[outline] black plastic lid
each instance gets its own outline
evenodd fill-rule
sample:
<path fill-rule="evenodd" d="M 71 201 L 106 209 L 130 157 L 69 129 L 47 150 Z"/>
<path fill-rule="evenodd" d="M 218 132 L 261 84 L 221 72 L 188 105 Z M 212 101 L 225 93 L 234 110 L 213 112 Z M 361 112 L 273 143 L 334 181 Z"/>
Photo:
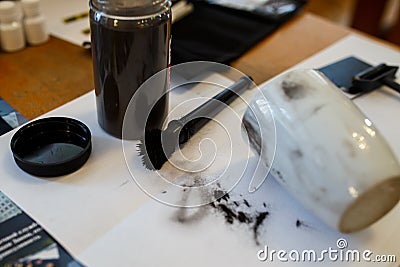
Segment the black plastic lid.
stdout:
<path fill-rule="evenodd" d="M 64 117 L 50 117 L 42 119 L 36 120 L 27 124 L 18 130 L 12 138 L 10 144 L 16 164 L 23 170 L 33 175 L 45 177 L 50 177 L 59 176 L 71 173 L 77 170 L 86 162 L 90 155 L 91 151 L 91 133 L 88 127 L 81 122 L 75 119 Z"/>

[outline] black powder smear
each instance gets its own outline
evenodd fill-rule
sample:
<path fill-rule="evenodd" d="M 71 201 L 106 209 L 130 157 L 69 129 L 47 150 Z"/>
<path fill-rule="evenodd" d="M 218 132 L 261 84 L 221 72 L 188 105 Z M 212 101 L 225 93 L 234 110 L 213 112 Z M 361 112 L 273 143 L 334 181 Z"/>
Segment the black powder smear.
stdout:
<path fill-rule="evenodd" d="M 257 245 L 260 245 L 258 238 L 259 234 L 258 229 L 259 231 L 259 228 L 263 223 L 265 219 L 266 219 L 269 214 L 269 212 L 265 211 L 267 212 L 259 212 L 256 218 L 253 228 L 254 239 Z"/>
<path fill-rule="evenodd" d="M 205 211 L 204 207 L 196 208 L 197 209 L 193 211 L 192 208 L 191 208 L 181 207 L 183 208 L 179 208 L 175 217 L 176 221 L 183 224 L 195 223 L 199 221 L 206 215 L 206 209 Z"/>
<path fill-rule="evenodd" d="M 325 105 L 319 105 L 315 107 L 314 108 L 312 111 L 312 115 L 313 115 L 319 112 L 324 106 Z"/>
<path fill-rule="evenodd" d="M 226 200 L 224 201 L 228 201 L 230 197 L 228 193 L 227 193 L 220 199 Z"/>
<path fill-rule="evenodd" d="M 306 91 L 307 91 L 302 84 L 291 81 L 284 81 L 286 80 L 282 81 L 281 87 L 285 94 L 289 100 L 297 99 L 301 99 L 302 98 L 306 95 Z"/>
<path fill-rule="evenodd" d="M 294 158 L 301 158 L 303 157 L 303 153 L 300 149 L 296 149 L 296 150 L 291 151 L 291 157 Z"/>
<path fill-rule="evenodd" d="M 225 217 L 227 223 L 232 224 L 233 224 L 234 220 L 238 218 L 235 212 L 231 209 L 226 206 L 227 205 L 222 204 L 218 204 L 218 209 L 222 211 L 224 213 Z"/>
<path fill-rule="evenodd" d="M 190 196 L 191 192 L 190 190 L 191 188 L 184 184 L 184 188 L 182 191 L 183 193 L 181 203 L 182 206 L 178 209 L 173 219 L 178 222 L 182 224 L 187 224 L 196 223 L 202 219 L 207 213 L 205 206 L 194 208 L 185 207 Z"/>
<path fill-rule="evenodd" d="M 248 215 L 241 211 L 239 211 L 237 215 L 237 217 L 239 221 L 239 222 L 244 223 L 250 223 L 252 222 L 252 218 L 248 216 Z"/>
<path fill-rule="evenodd" d="M 229 202 L 230 198 L 229 194 L 225 194 L 223 198 L 220 198 L 215 201 L 210 203 L 209 206 L 223 215 L 226 223 L 230 225 L 236 223 L 248 225 L 253 235 L 253 238 L 256 245 L 260 245 L 259 238 L 260 232 L 259 230 L 270 213 L 267 211 L 259 211 L 247 212 L 243 210 L 238 210 L 238 208 L 243 207 L 246 209 L 250 208 L 251 206 L 245 198 L 242 202 L 234 201 Z M 219 196 L 223 191 L 219 189 L 214 191 L 214 196 Z M 264 202 L 263 205 L 265 209 L 267 206 Z"/>
<path fill-rule="evenodd" d="M 310 228 L 310 226 L 303 221 L 299 219 L 297 219 L 295 225 L 296 223 L 296 226 L 297 228 L 304 227 Z"/>
<path fill-rule="evenodd" d="M 226 192 L 222 190 L 216 189 L 218 190 L 215 190 L 213 194 L 215 199 L 219 202 L 222 200 L 220 199 L 227 201 L 228 201 L 229 197 L 229 193 Z"/>
<path fill-rule="evenodd" d="M 274 177 L 279 179 L 281 182 L 286 183 L 286 181 L 283 176 L 281 172 L 280 171 L 275 169 L 276 168 L 272 168 L 272 170 L 271 170 L 273 174 Z"/>
<path fill-rule="evenodd" d="M 276 173 L 279 179 L 284 183 L 286 183 L 286 181 L 280 171 L 277 171 Z"/>
<path fill-rule="evenodd" d="M 262 210 L 255 210 L 245 198 L 240 193 L 240 198 L 235 200 L 230 199 L 232 196 L 226 191 L 222 189 L 220 185 L 218 185 L 213 191 L 209 192 L 209 196 L 213 196 L 216 200 L 210 203 L 206 206 L 204 206 L 194 209 L 181 207 L 177 211 L 173 219 L 179 223 L 188 225 L 196 223 L 209 213 L 212 210 L 222 215 L 227 225 L 234 225 L 243 224 L 247 226 L 250 234 L 257 246 L 260 245 L 259 237 L 261 232 L 260 230 L 266 219 L 270 213 L 266 210 L 267 206 L 266 202 L 262 203 Z M 190 189 L 182 194 L 182 205 L 184 206 L 188 199 L 191 190 Z"/>
<path fill-rule="evenodd" d="M 262 146 L 260 130 L 258 123 L 257 123 L 256 128 L 248 121 L 251 120 L 257 122 L 257 120 L 255 116 L 252 111 L 247 111 L 249 112 L 246 112 L 245 116 L 249 117 L 247 118 L 242 120 L 242 127 L 246 132 L 249 139 L 250 145 L 252 149 L 254 149 L 260 156 Z"/>

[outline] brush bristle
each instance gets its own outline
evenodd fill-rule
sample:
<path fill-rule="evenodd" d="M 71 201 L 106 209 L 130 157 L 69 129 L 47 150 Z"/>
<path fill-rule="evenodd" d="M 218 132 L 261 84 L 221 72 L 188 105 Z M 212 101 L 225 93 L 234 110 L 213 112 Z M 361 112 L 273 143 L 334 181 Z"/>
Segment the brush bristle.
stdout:
<path fill-rule="evenodd" d="M 146 130 L 144 140 L 145 141 L 141 140 L 137 147 L 139 151 L 139 154 L 142 158 L 142 162 L 145 167 L 151 170 L 159 170 L 168 159 L 175 150 L 175 145 L 174 138 L 168 136 L 163 139 L 167 141 L 162 142 L 162 135 L 167 133 L 161 130 L 157 129 L 153 129 L 151 130 Z"/>

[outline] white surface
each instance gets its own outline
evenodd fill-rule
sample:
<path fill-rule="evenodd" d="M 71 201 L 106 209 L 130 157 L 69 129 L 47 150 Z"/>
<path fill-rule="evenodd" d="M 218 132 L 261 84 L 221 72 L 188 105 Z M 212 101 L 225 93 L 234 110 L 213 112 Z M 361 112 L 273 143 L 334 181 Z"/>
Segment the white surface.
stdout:
<path fill-rule="evenodd" d="M 69 17 L 78 15 L 89 11 L 89 0 L 41 0 L 40 4 L 42 12 L 46 19 L 48 29 L 51 35 L 80 46 L 81 46 L 84 41 L 90 41 L 90 35 L 82 32 L 90 28 L 89 25 L 89 16 L 74 21 L 69 23 L 65 23 L 64 19 Z"/>
<path fill-rule="evenodd" d="M 77 172 L 60 178 L 48 179 L 35 178 L 21 171 L 14 163 L 9 147 L 9 143 L 14 131 L 0 137 L 1 157 L 0 166 L 2 170 L 0 181 L 0 189 L 79 259 L 90 266 L 246 266 L 269 264 L 257 261 L 257 252 L 266 245 L 271 249 L 320 249 L 336 248 L 336 240 L 341 237 L 345 237 L 351 249 L 370 250 L 375 254 L 394 254 L 400 259 L 399 205 L 375 225 L 364 231 L 350 235 L 343 235 L 327 227 L 302 207 L 280 186 L 272 179 L 268 179 L 256 193 L 250 195 L 247 191 L 248 181 L 246 175 L 239 185 L 231 194 L 231 199 L 240 202 L 240 208 L 250 212 L 267 210 L 271 213 L 260 228 L 257 246 L 250 225 L 235 223 L 231 225 L 226 223 L 223 215 L 210 208 L 200 213 L 196 220 L 183 224 L 177 221 L 178 209 L 163 205 L 149 198 L 133 183 L 123 157 L 120 141 L 105 134 L 97 124 L 93 91 L 45 115 L 60 115 L 74 117 L 88 125 L 92 132 L 93 140 L 93 152 L 87 163 Z M 400 56 L 398 52 L 353 36 L 346 38 L 298 66 L 316 68 L 351 54 L 358 56 L 372 64 L 383 62 L 400 65 Z M 381 92 L 375 92 L 356 101 L 385 136 L 399 159 L 400 153 L 400 129 L 395 117 L 400 103 L 399 95 Z M 243 206 L 243 197 L 253 206 L 249 209 Z M 296 220 L 304 221 L 307 226 L 296 227 Z M 256 161 L 254 156 L 250 161 L 249 172 Z M 337 265 L 353 265 L 354 263 L 338 262 Z M 381 266 L 397 266 L 397 264 L 386 263 Z M 276 266 L 279 262 L 275 259 L 272 264 Z M 309 261 L 300 265 L 309 266 Z M 359 266 L 366 266 L 363 262 Z"/>

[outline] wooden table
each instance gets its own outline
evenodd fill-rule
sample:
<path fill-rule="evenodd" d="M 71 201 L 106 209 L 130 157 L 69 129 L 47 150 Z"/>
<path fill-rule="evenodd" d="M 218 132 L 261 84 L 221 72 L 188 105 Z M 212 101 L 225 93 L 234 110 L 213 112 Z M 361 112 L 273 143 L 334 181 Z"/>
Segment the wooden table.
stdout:
<path fill-rule="evenodd" d="M 48 43 L 35 47 L 30 47 L 15 53 L 0 53 L 0 96 L 4 99 L 24 116 L 30 120 L 76 98 L 93 89 L 93 80 L 91 54 L 83 48 L 52 37 Z M 253 77 L 256 83 L 260 83 L 274 76 L 319 51 L 350 33 L 349 29 L 334 24 L 313 15 L 306 13 L 300 15 L 293 19 L 273 34 L 262 41 L 240 58 L 230 65 Z"/>

